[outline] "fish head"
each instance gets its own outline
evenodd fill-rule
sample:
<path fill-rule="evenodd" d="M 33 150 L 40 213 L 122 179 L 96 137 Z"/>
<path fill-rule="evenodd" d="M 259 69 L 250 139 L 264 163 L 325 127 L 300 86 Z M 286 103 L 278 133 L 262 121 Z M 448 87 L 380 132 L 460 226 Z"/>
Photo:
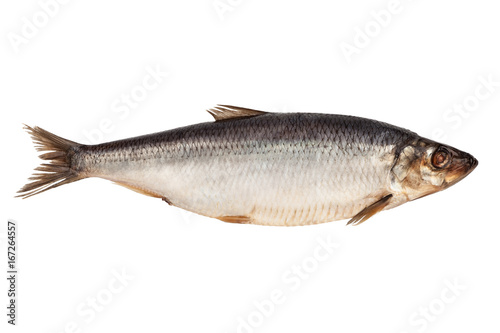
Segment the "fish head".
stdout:
<path fill-rule="evenodd" d="M 478 161 L 472 155 L 447 145 L 423 138 L 420 138 L 402 148 L 391 171 L 391 187 L 401 194 L 404 194 L 408 201 L 414 200 L 445 189 L 455 184 L 464 178 L 474 170 L 478 166 Z"/>

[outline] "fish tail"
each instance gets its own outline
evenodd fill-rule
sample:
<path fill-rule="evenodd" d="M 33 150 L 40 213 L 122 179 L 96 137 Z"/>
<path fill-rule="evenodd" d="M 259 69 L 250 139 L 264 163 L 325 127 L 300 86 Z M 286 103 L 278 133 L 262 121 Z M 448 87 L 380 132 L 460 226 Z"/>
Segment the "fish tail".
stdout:
<path fill-rule="evenodd" d="M 25 125 L 24 128 L 31 136 L 37 151 L 49 151 L 39 156 L 43 160 L 48 161 L 48 163 L 43 163 L 38 167 L 34 169 L 41 172 L 35 173 L 29 178 L 30 182 L 22 187 L 17 193 L 20 193 L 16 197 L 26 198 L 41 193 L 50 189 L 82 179 L 87 177 L 86 176 L 71 168 L 71 163 L 72 157 L 76 152 L 83 145 L 63 138 L 49 132 L 39 127 L 32 127 Z"/>

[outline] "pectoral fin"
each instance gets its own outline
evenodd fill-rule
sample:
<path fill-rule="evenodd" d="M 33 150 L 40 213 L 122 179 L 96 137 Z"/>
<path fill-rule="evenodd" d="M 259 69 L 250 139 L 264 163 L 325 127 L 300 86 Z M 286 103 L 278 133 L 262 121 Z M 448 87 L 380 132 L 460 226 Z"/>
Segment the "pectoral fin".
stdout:
<path fill-rule="evenodd" d="M 371 217 L 385 208 L 389 203 L 393 195 L 389 194 L 372 204 L 366 207 L 353 217 L 347 224 L 358 225 L 369 219 Z"/>

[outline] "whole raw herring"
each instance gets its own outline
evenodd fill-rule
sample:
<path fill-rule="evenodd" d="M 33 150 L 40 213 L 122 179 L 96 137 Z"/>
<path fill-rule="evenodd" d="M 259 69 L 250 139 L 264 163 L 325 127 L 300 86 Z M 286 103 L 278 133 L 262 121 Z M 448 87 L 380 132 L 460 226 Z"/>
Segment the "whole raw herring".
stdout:
<path fill-rule="evenodd" d="M 22 188 L 19 196 L 25 198 L 59 186 L 89 177 L 104 178 L 141 193 L 162 199 L 170 204 L 196 213 L 228 222 L 283 226 L 307 225 L 342 219 L 351 218 L 348 223 L 359 224 L 379 212 L 445 189 L 467 176 L 479 162 L 469 154 L 456 149 L 421 137 L 410 131 L 381 122 L 352 116 L 304 113 L 271 113 L 230 106 L 221 105 L 209 110 L 216 122 L 203 123 L 138 137 L 95 145 L 84 145 L 64 139 L 38 127 L 26 127 L 40 151 L 50 151 L 39 157 L 50 162 L 37 168 L 31 182 Z"/>

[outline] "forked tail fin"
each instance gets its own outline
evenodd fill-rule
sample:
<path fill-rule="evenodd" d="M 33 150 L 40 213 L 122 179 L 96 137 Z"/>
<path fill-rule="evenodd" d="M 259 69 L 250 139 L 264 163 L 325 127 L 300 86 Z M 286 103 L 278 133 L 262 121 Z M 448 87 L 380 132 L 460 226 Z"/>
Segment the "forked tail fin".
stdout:
<path fill-rule="evenodd" d="M 78 143 L 68 140 L 53 134 L 39 127 L 32 127 L 25 125 L 24 129 L 31 135 L 37 151 L 49 151 L 39 156 L 43 160 L 49 161 L 49 163 L 44 163 L 34 169 L 40 173 L 35 173 L 29 178 L 30 182 L 22 187 L 17 193 L 21 193 L 15 197 L 27 198 L 33 195 L 41 193 L 47 190 L 85 178 L 79 175 L 77 171 L 71 169 L 71 157 L 74 153 L 74 148 L 82 145 Z"/>

